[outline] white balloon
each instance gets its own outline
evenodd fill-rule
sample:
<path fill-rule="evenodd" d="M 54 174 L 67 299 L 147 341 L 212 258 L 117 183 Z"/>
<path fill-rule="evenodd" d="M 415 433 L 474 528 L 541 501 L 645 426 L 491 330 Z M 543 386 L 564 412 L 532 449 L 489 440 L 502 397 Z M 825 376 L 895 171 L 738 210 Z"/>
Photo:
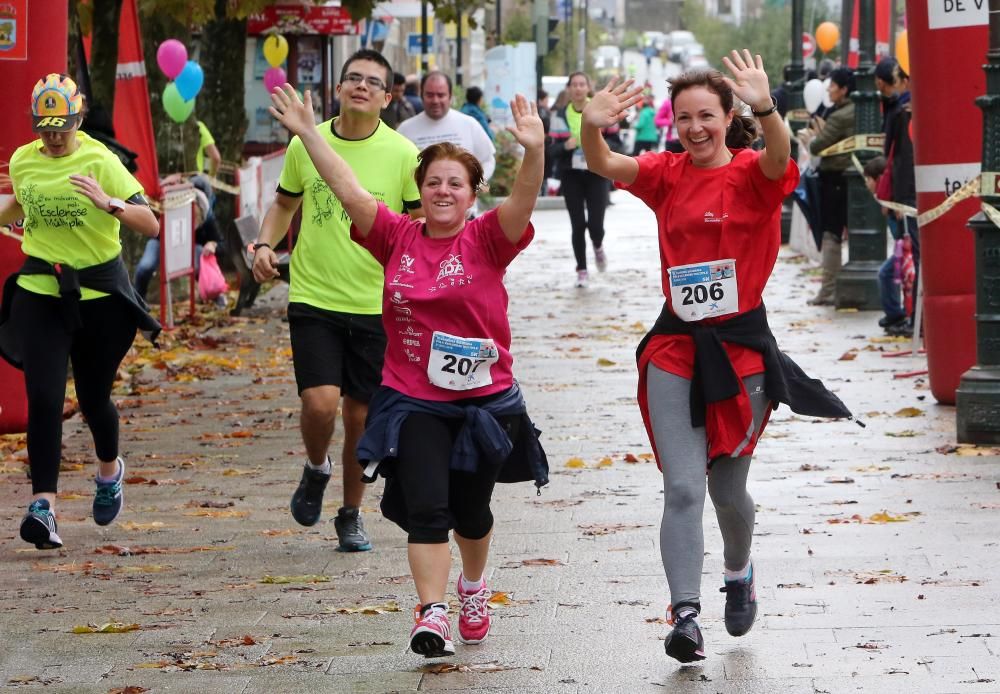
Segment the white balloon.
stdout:
<path fill-rule="evenodd" d="M 829 86 L 832 80 L 828 77 L 823 80 L 823 92 L 822 103 L 824 107 L 829 108 L 833 106 L 833 102 L 830 98 L 829 91 Z"/>
<path fill-rule="evenodd" d="M 812 113 L 819 108 L 823 101 L 824 88 L 822 80 L 817 79 L 812 79 L 805 84 L 803 90 L 803 98 L 806 110 Z"/>

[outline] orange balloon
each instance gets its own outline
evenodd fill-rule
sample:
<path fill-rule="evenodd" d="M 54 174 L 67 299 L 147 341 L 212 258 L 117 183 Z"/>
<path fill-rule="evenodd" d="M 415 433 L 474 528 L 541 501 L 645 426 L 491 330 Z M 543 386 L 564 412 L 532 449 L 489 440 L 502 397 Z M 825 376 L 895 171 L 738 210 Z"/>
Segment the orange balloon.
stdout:
<path fill-rule="evenodd" d="M 827 21 L 822 23 L 816 28 L 815 35 L 817 46 L 825 53 L 829 52 L 837 45 L 840 35 L 838 26 L 834 22 Z"/>
<path fill-rule="evenodd" d="M 908 75 L 910 74 L 910 62 L 908 46 L 908 31 L 904 29 L 897 34 L 895 46 L 896 50 L 896 59 L 901 69 Z"/>

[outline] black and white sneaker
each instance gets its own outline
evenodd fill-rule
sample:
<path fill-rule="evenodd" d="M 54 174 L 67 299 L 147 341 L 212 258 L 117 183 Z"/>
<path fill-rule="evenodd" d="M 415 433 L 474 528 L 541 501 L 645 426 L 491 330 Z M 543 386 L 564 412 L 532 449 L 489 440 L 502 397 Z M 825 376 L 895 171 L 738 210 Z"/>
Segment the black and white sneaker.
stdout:
<path fill-rule="evenodd" d="M 314 469 L 307 463 L 304 467 L 300 482 L 291 500 L 290 509 L 293 518 L 300 524 L 304 526 L 312 526 L 318 522 L 322 513 L 322 505 L 324 492 L 332 473 L 325 473 Z"/>
<path fill-rule="evenodd" d="M 57 525 L 54 512 L 51 511 L 49 502 L 45 499 L 37 499 L 30 504 L 27 512 L 23 518 L 20 527 L 20 537 L 26 542 L 34 545 L 38 549 L 56 549 L 63 546 L 62 540 L 57 533 Z"/>
<path fill-rule="evenodd" d="M 108 525 L 116 519 L 123 507 L 123 489 L 125 461 L 119 456 L 117 460 L 119 468 L 118 473 L 113 480 L 107 481 L 96 478 L 96 488 L 92 508 L 93 517 L 97 525 L 104 526 Z"/>
<path fill-rule="evenodd" d="M 705 660 L 704 641 L 697 621 L 698 613 L 692 610 L 681 610 L 681 616 L 675 618 L 671 617 L 674 627 L 672 631 L 665 640 L 665 648 L 666 654 L 682 663 L 688 663 Z"/>
<path fill-rule="evenodd" d="M 754 569 L 751 561 L 748 574 L 745 578 L 732 581 L 724 579 L 724 585 L 719 591 L 726 593 L 726 602 L 724 616 L 727 632 L 733 636 L 742 636 L 749 632 L 753 625 L 757 614 L 757 605 Z"/>

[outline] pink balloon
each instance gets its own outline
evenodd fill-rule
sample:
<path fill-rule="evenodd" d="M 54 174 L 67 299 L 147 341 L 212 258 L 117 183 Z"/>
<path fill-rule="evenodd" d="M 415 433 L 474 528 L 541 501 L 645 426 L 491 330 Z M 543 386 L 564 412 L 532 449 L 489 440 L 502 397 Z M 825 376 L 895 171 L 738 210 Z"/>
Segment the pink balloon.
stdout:
<path fill-rule="evenodd" d="M 285 71 L 279 67 L 270 67 L 265 73 L 263 78 L 264 84 L 268 92 L 272 92 L 276 88 L 281 86 L 288 80 Z"/>
<path fill-rule="evenodd" d="M 183 43 L 175 39 L 168 39 L 160 44 L 157 50 L 157 61 L 158 65 L 168 79 L 174 79 L 181 73 L 187 63 L 188 57 L 187 50 Z"/>

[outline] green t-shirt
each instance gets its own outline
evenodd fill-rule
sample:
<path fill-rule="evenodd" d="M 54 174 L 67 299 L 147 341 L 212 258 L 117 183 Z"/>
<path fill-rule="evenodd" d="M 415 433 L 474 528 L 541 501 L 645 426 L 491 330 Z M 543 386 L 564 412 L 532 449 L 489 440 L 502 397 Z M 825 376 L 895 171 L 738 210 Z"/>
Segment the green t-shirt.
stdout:
<path fill-rule="evenodd" d="M 197 121 L 200 139 L 198 149 L 196 155 L 196 170 L 200 172 L 208 171 L 205 167 L 205 148 L 210 145 L 215 144 L 214 138 L 205 124 L 201 121 Z"/>
<path fill-rule="evenodd" d="M 367 251 L 350 239 L 350 220 L 339 201 L 317 172 L 298 136 L 289 142 L 279 181 L 279 192 L 294 196 L 303 195 L 301 229 L 291 258 L 289 301 L 305 303 L 325 310 L 378 316 L 382 308 L 383 269 Z M 419 206 L 419 194 L 413 174 L 417 164 L 418 150 L 410 141 L 381 122 L 371 136 L 360 140 L 348 140 L 335 135 L 332 119 L 318 126 L 326 141 L 350 166 L 363 188 L 394 212 Z"/>
<path fill-rule="evenodd" d="M 73 186 L 69 179 L 71 174 L 90 174 L 99 182 L 103 190 L 111 197 L 126 199 L 143 192 L 141 185 L 127 170 L 116 156 L 102 144 L 81 132 L 77 132 L 79 147 L 70 156 L 48 157 L 41 153 L 42 143 L 40 139 L 18 148 L 11 158 L 9 169 L 15 196 L 25 213 L 23 251 L 27 255 L 79 269 L 107 262 L 121 254 L 120 222 L 105 210 L 99 209 Z M 18 277 L 18 286 L 34 292 L 54 296 L 59 295 L 56 277 L 47 275 L 28 275 Z M 84 299 L 92 299 L 106 294 L 83 288 L 80 295 Z"/>
<path fill-rule="evenodd" d="M 568 104 L 566 108 L 566 120 L 571 136 L 577 141 L 578 145 L 581 141 L 582 112 L 578 112 L 572 104 Z"/>

